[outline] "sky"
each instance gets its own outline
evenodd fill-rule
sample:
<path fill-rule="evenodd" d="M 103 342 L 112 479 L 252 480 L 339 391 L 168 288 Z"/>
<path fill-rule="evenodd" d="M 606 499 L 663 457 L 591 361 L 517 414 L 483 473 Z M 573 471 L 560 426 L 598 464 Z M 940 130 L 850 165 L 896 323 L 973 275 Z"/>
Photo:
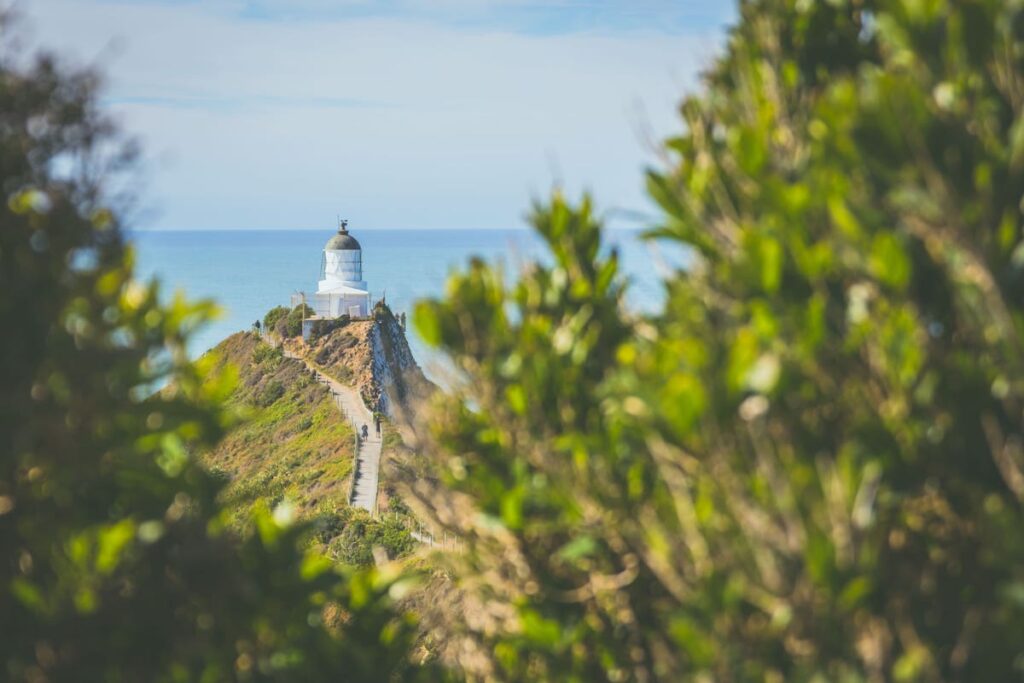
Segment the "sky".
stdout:
<path fill-rule="evenodd" d="M 141 209 L 134 218 L 136 229 L 322 229 L 333 227 L 337 215 L 350 219 L 352 228 L 446 228 L 487 229 L 520 227 L 533 198 L 543 198 L 556 185 L 572 197 L 589 190 L 613 226 L 642 224 L 652 208 L 643 193 L 643 168 L 658 165 L 657 142 L 682 130 L 675 111 L 683 96 L 699 87 L 699 74 L 721 46 L 736 9 L 729 0 L 257 0 L 22 0 L 18 5 L 33 42 L 106 73 L 105 106 L 143 147 Z"/>

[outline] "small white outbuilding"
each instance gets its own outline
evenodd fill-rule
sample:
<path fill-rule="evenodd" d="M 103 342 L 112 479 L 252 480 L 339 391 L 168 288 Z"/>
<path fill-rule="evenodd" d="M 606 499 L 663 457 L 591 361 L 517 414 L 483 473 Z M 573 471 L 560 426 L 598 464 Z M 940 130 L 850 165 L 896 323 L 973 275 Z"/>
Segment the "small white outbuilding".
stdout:
<path fill-rule="evenodd" d="M 355 318 L 368 316 L 370 309 L 370 297 L 366 282 L 362 277 L 362 252 L 360 244 L 347 230 L 347 220 L 340 220 L 338 232 L 328 240 L 323 251 L 320 278 L 317 291 L 313 298 L 313 307 L 316 317 L 323 318 L 335 318 L 345 314 Z"/>

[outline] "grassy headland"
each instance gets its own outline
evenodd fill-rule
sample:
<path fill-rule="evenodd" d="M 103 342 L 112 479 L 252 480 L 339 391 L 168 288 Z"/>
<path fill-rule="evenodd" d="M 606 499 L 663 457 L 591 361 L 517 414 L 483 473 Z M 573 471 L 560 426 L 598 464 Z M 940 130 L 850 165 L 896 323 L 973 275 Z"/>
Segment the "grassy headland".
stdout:
<path fill-rule="evenodd" d="M 283 503 L 292 505 L 298 519 L 314 521 L 314 541 L 332 557 L 347 564 L 365 564 L 372 561 L 372 547 L 381 546 L 393 557 L 410 551 L 415 542 L 395 515 L 374 519 L 364 511 L 349 507 L 348 500 L 353 466 L 354 432 L 336 407 L 328 390 L 314 380 L 301 362 L 283 357 L 282 353 L 252 333 L 236 333 L 216 346 L 218 370 L 236 369 L 239 379 L 229 401 L 248 418 L 204 457 L 208 466 L 231 480 L 223 495 L 241 521 L 253 506 L 275 507 Z"/>

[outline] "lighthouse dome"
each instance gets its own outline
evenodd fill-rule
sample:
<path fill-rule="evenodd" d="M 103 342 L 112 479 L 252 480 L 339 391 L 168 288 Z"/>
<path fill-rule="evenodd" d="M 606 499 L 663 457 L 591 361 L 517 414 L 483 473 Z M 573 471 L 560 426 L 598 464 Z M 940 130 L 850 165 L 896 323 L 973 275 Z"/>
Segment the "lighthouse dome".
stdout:
<path fill-rule="evenodd" d="M 344 251 L 361 250 L 361 246 L 357 240 L 349 234 L 346 226 L 342 225 L 339 229 L 338 233 L 330 238 L 323 249 L 330 251 Z"/>

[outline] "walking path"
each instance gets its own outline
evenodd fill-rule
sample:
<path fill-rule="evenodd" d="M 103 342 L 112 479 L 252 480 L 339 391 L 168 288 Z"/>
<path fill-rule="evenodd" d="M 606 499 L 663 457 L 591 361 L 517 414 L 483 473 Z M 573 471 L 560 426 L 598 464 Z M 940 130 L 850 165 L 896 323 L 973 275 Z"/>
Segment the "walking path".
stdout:
<path fill-rule="evenodd" d="M 292 353 L 286 348 L 282 348 L 285 356 L 302 361 L 320 383 L 325 384 L 331 391 L 337 405 L 351 424 L 357 435 L 360 435 L 353 474 L 354 480 L 350 504 L 375 514 L 382 446 L 381 437 L 376 434 L 372 412 L 368 409 L 359 393 L 354 389 L 322 374 L 311 362 Z M 361 438 L 363 424 L 367 426 L 369 436 L 366 440 Z"/>

